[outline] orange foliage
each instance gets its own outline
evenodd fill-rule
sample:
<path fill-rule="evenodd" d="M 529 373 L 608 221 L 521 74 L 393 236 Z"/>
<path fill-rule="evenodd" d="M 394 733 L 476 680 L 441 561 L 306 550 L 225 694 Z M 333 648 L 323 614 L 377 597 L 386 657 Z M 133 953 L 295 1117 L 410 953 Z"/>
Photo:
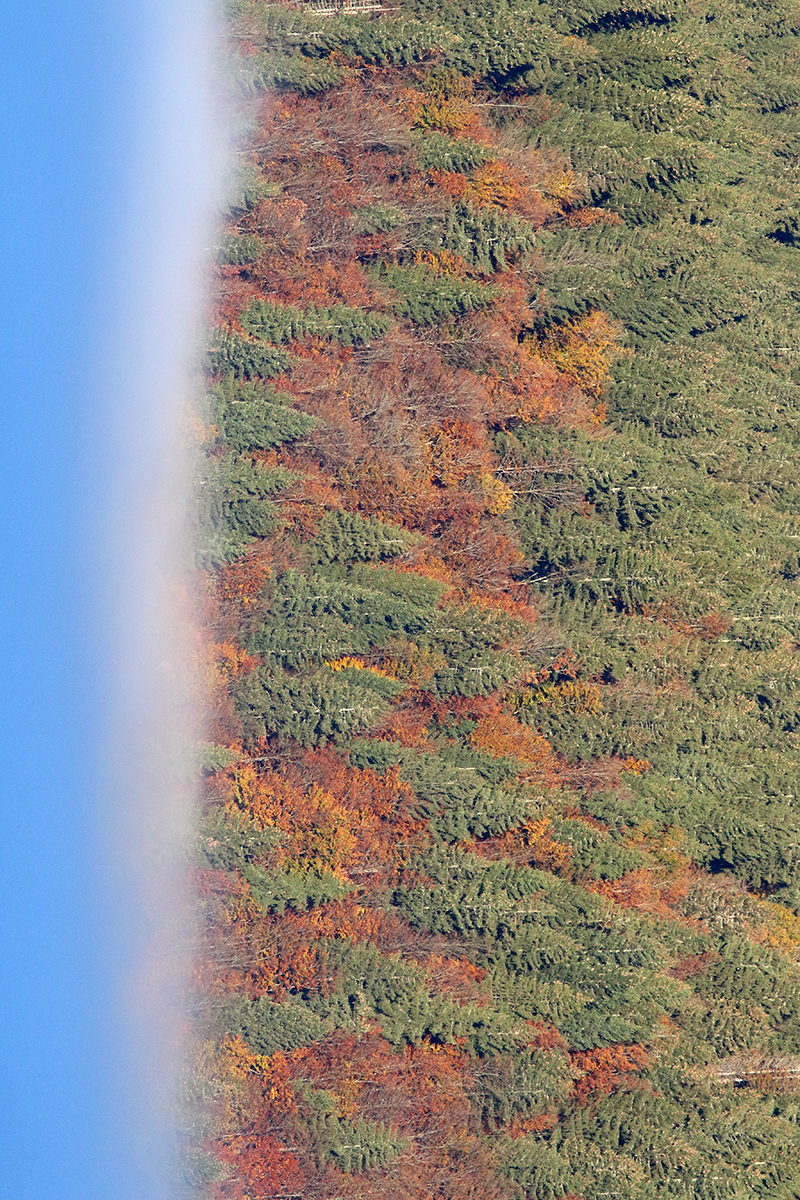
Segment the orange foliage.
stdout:
<path fill-rule="evenodd" d="M 228 680 L 236 679 L 252 671 L 258 664 L 258 659 L 244 650 L 229 642 L 213 644 L 211 648 L 217 667 Z"/>
<path fill-rule="evenodd" d="M 618 225 L 622 223 L 620 216 L 612 211 L 589 207 L 572 210 L 565 216 L 565 223 L 571 227 L 584 228 L 600 223 L 612 225 Z"/>
<path fill-rule="evenodd" d="M 340 507 L 340 496 L 331 481 L 323 476 L 318 467 L 304 459 L 299 463 L 290 452 L 284 450 L 281 455 L 281 463 L 290 470 L 299 467 L 302 472 L 301 478 L 292 483 L 281 494 L 281 514 L 284 532 L 292 533 L 302 540 L 307 540 L 314 536 L 320 520 L 329 509 Z"/>
<path fill-rule="evenodd" d="M 235 1164 L 238 1178 L 218 1185 L 215 1194 L 218 1200 L 244 1200 L 245 1196 L 330 1195 L 379 1199 L 389 1194 L 402 1200 L 435 1196 L 461 1200 L 500 1200 L 509 1193 L 495 1179 L 492 1160 L 473 1126 L 469 1094 L 472 1072 L 470 1060 L 459 1048 L 424 1045 L 397 1053 L 377 1031 L 360 1036 L 338 1033 L 317 1045 L 265 1058 L 254 1057 L 253 1068 L 238 1080 L 237 1096 L 238 1119 L 230 1131 L 218 1139 L 214 1147 L 222 1161 Z M 289 1098 L 293 1079 L 333 1094 L 338 1115 L 345 1120 L 362 1117 L 402 1131 L 409 1140 L 398 1161 L 402 1186 L 388 1191 L 384 1175 L 351 1177 L 315 1166 L 306 1176 L 299 1157 L 308 1147 L 297 1117 L 304 1114 L 306 1103 L 297 1091 Z"/>
<path fill-rule="evenodd" d="M 688 893 L 691 886 L 691 877 L 685 872 L 668 880 L 664 879 L 663 872 L 647 868 L 641 868 L 623 875 L 620 879 L 612 881 L 607 880 L 585 883 L 587 889 L 602 895 L 623 907 L 636 909 L 661 918 L 683 920 L 674 908 Z"/>
<path fill-rule="evenodd" d="M 477 168 L 469 182 L 465 197 L 478 207 L 494 207 L 504 209 L 518 209 L 523 199 L 525 189 L 521 174 L 508 164 L 498 160 L 492 160 Z"/>
<path fill-rule="evenodd" d="M 398 329 L 358 350 L 310 338 L 298 346 L 289 377 L 275 381 L 304 410 L 322 419 L 311 435 L 266 457 L 298 474 L 280 496 L 281 529 L 259 549 L 218 570 L 206 602 L 216 641 L 207 650 L 211 688 L 220 696 L 258 661 L 237 646 L 237 624 L 254 607 L 270 574 L 300 563 L 324 513 L 337 508 L 402 524 L 421 536 L 398 569 L 438 578 L 462 598 L 531 619 L 527 588 L 514 578 L 522 553 L 504 517 L 514 501 L 493 449 L 494 430 L 521 421 L 591 429 L 600 417 L 600 399 L 618 332 L 601 312 L 568 324 L 536 346 L 530 339 L 530 279 L 523 264 L 498 274 L 498 299 L 492 310 L 459 320 L 458 341 L 447 328 Z M 390 72 L 363 64 L 342 85 L 318 96 L 274 95 L 262 108 L 258 167 L 267 171 L 273 191 L 237 220 L 237 232 L 257 234 L 264 248 L 254 264 L 219 268 L 218 317 L 235 330 L 244 307 L 257 295 L 284 304 L 353 304 L 375 313 L 389 304 L 359 262 L 416 262 L 437 276 L 469 278 L 468 265 L 449 251 L 409 251 L 408 225 L 373 231 L 363 214 L 379 205 L 414 219 L 442 216 L 455 198 L 516 213 L 537 225 L 551 218 L 587 225 L 596 210 L 575 210 L 581 191 L 572 173 L 548 177 L 542 158 L 531 150 L 524 174 L 506 162 L 496 134 L 483 125 L 468 82 L 445 72 L 430 79 L 424 92 L 399 88 Z M 263 912 L 234 871 L 197 871 L 195 885 L 207 920 L 195 984 L 211 997 L 331 993 L 340 985 L 332 942 L 367 943 L 419 965 L 431 992 L 474 1004 L 488 1003 L 485 974 L 439 935 L 418 931 L 385 904 L 405 859 L 430 837 L 397 770 L 356 770 L 334 751 L 294 749 L 278 769 L 258 760 L 219 773 L 210 785 L 213 802 L 283 834 L 268 864 L 336 874 L 354 893 L 305 911 Z M 214 1146 L 222 1161 L 235 1166 L 237 1178 L 216 1185 L 215 1199 L 336 1194 L 344 1199 L 499 1200 L 510 1194 L 475 1126 L 470 1099 L 476 1062 L 461 1047 L 426 1044 L 396 1052 L 375 1028 L 360 1034 L 337 1032 L 290 1054 L 254 1056 L 238 1038 L 223 1042 L 220 1068 L 232 1093 L 230 1130 Z M 454 717 L 475 720 L 471 744 L 484 754 L 517 760 L 521 779 L 549 788 L 576 779 L 584 767 L 567 768 L 541 735 L 503 710 L 501 696 L 435 699 L 423 692 L 443 664 L 434 652 L 397 636 L 378 654 L 331 660 L 331 668 L 373 670 L 409 684 L 378 735 L 424 751 Z M 341 1117 L 372 1119 L 409 1136 L 389 1192 L 385 1175 L 353 1177 L 304 1164 L 312 1158 L 299 1081 L 331 1091 Z M 479 140 L 492 157 L 470 175 L 419 169 L 409 138 L 409 124 Z M 548 817 L 479 844 L 477 852 L 560 871 L 569 866 L 570 848 L 554 840 Z M 647 1064 L 636 1045 L 574 1055 L 577 1101 L 626 1085 Z M 555 703 L 599 712 L 599 685 L 578 681 L 579 664 L 569 650 L 531 681 Z M 560 1034 L 549 1024 L 523 1022 L 529 1047 L 565 1051 Z M 648 766 L 633 758 L 588 765 L 588 785 Z M 556 1117 L 548 1113 L 512 1122 L 511 1136 L 553 1128 Z M 218 724 L 236 744 L 235 716 L 219 700 Z"/>
<path fill-rule="evenodd" d="M 428 739 L 430 715 L 429 710 L 410 703 L 405 707 L 394 708 L 381 727 L 381 734 L 389 740 L 394 741 L 405 747 L 424 748 L 430 744 Z"/>
<path fill-rule="evenodd" d="M 215 1185 L 213 1194 L 216 1200 L 249 1200 L 253 1196 L 275 1197 L 304 1195 L 309 1181 L 296 1153 L 280 1140 L 269 1133 L 255 1129 L 246 1134 L 231 1134 L 219 1140 L 215 1145 L 215 1151 L 221 1162 L 235 1169 L 236 1179 Z"/>
<path fill-rule="evenodd" d="M 334 796 L 315 785 L 306 792 L 288 783 L 282 776 L 264 770 L 258 771 L 253 763 L 246 763 L 232 771 L 230 798 L 231 807 L 246 814 L 264 828 L 274 827 L 283 831 L 284 839 L 277 850 L 278 860 L 321 871 L 327 870 L 341 876 L 352 861 L 357 842 L 350 828 L 349 814 Z"/>
<path fill-rule="evenodd" d="M 428 250 L 415 250 L 412 260 L 413 264 L 418 266 L 422 265 L 431 268 L 439 276 L 446 276 L 458 278 L 465 278 L 467 274 L 466 264 L 462 257 L 446 249 L 440 249 L 435 252 Z"/>
<path fill-rule="evenodd" d="M 261 591 L 271 572 L 271 558 L 267 549 L 262 545 L 252 551 L 244 554 L 233 561 L 220 567 L 217 572 L 214 581 L 214 587 L 219 600 L 227 604 L 235 604 L 244 608 L 251 606 Z"/>
<path fill-rule="evenodd" d="M 759 916 L 763 922 L 755 931 L 756 938 L 790 957 L 795 962 L 800 961 L 800 918 L 783 904 L 761 898 L 757 903 Z"/>
<path fill-rule="evenodd" d="M 567 1047 L 565 1040 L 558 1030 L 554 1026 L 544 1022 L 530 1022 L 528 1024 L 530 1028 L 530 1034 L 526 1044 L 533 1049 L 553 1050 L 557 1049 L 566 1051 Z"/>
<path fill-rule="evenodd" d="M 506 1136 L 515 1139 L 530 1133 L 539 1133 L 549 1131 L 555 1128 L 558 1123 L 558 1116 L 554 1113 L 546 1113 L 526 1118 L 513 1118 L 503 1131 Z"/>
<path fill-rule="evenodd" d="M 708 950 L 698 954 L 685 956 L 676 963 L 669 973 L 675 978 L 683 981 L 701 974 L 720 959 L 719 953 L 714 950 Z"/>
<path fill-rule="evenodd" d="M 487 838 L 477 844 L 475 848 L 480 855 L 494 859 L 506 858 L 517 864 L 526 864 L 557 872 L 565 870 L 569 865 L 572 849 L 569 845 L 555 841 L 550 835 L 551 823 L 549 818 L 539 818 L 498 836 Z"/>
<path fill-rule="evenodd" d="M 292 1057 L 305 1078 L 335 1094 L 342 1112 L 352 1117 L 358 1112 L 402 1129 L 410 1136 L 411 1145 L 404 1160 L 405 1196 L 446 1196 L 463 1200 L 485 1196 L 489 1200 L 503 1196 L 503 1190 L 493 1181 L 489 1158 L 473 1126 L 469 1093 L 472 1072 L 469 1057 L 457 1047 L 444 1047 L 427 1044 L 395 1053 L 378 1033 L 369 1033 L 360 1038 L 339 1032 L 322 1044 L 295 1052 Z"/>
<path fill-rule="evenodd" d="M 698 618 L 681 614 L 673 600 L 668 599 L 655 606 L 642 606 L 641 615 L 647 619 L 665 624 L 668 628 L 688 637 L 699 637 L 704 640 L 711 641 L 727 633 L 731 626 L 731 619 L 728 615 L 714 610 Z"/>
<path fill-rule="evenodd" d="M 342 878 L 392 867 L 398 856 L 398 832 L 410 835 L 421 826 L 404 816 L 414 795 L 392 769 L 381 777 L 372 772 L 349 769 L 337 756 L 311 752 L 305 762 L 312 767 L 313 775 L 302 782 L 248 762 L 227 772 L 227 804 L 235 811 L 240 811 L 264 827 L 280 828 L 285 837 L 276 851 L 277 861 L 319 871 L 328 870 Z"/>
<path fill-rule="evenodd" d="M 433 168 L 429 173 L 433 183 L 440 192 L 456 200 L 461 199 L 468 193 L 470 186 L 470 180 L 462 173 Z"/>
<path fill-rule="evenodd" d="M 648 1057 L 646 1051 L 636 1044 L 620 1044 L 574 1053 L 571 1057 L 577 1075 L 574 1087 L 575 1102 L 582 1105 L 587 1103 L 593 1093 L 608 1093 L 624 1089 L 629 1090 L 638 1074 L 648 1068 Z"/>
<path fill-rule="evenodd" d="M 555 783 L 557 779 L 557 762 L 552 748 L 545 738 L 530 726 L 523 724 L 510 714 L 501 711 L 497 714 L 479 719 L 469 739 L 476 748 L 494 757 L 506 757 L 515 758 L 526 764 L 525 778 L 536 782 Z"/>
<path fill-rule="evenodd" d="M 572 208 L 580 202 L 583 193 L 583 189 L 572 168 L 556 173 L 549 177 L 546 188 L 548 194 L 558 201 L 566 208 Z"/>
<path fill-rule="evenodd" d="M 489 412 L 493 420 L 504 426 L 517 421 L 524 423 L 539 422 L 563 427 L 588 426 L 594 423 L 594 410 L 583 395 L 576 393 L 565 373 L 532 351 L 528 343 L 509 345 L 505 362 L 491 365 L 486 375 L 486 385 L 490 400 Z"/>

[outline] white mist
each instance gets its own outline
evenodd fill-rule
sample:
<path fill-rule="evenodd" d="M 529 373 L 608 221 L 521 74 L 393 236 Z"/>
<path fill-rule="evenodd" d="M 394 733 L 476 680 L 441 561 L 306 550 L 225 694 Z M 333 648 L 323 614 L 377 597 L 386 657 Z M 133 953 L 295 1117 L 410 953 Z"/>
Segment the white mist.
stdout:
<path fill-rule="evenodd" d="M 116 268 L 110 278 L 111 317 L 100 381 L 107 418 L 104 447 L 105 489 L 101 550 L 106 592 L 109 680 L 103 794 L 105 928 L 112 988 L 109 1071 L 115 1076 L 116 1107 L 109 1134 L 119 1153 L 118 1195 L 135 1200 L 164 1200 L 173 1195 L 175 1097 L 181 1038 L 181 993 L 191 954 L 191 922 L 185 886 L 185 847 L 192 820 L 193 788 L 192 744 L 198 739 L 199 715 L 192 669 L 189 520 L 191 462 L 186 423 L 202 347 L 206 281 L 225 158 L 215 67 L 218 31 L 210 4 L 197 0 L 171 0 L 155 7 L 150 60 L 145 65 L 141 118 L 126 196 L 121 196 Z"/>

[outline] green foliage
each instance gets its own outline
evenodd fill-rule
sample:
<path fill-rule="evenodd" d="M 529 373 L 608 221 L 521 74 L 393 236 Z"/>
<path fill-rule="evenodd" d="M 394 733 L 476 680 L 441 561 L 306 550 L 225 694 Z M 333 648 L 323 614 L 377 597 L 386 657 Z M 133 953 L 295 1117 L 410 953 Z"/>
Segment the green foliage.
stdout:
<path fill-rule="evenodd" d="M 256 262 L 264 250 L 264 241 L 256 235 L 249 233 L 235 233 L 225 235 L 217 252 L 217 262 L 221 265 L 247 266 Z"/>
<path fill-rule="evenodd" d="M 582 42 L 555 30 L 550 23 L 551 8 L 541 4 L 513 5 L 505 0 L 489 0 L 478 8 L 452 0 L 403 0 L 398 35 L 403 29 L 403 21 L 415 20 L 424 24 L 427 35 L 440 52 L 440 62 L 471 78 L 487 77 L 494 86 L 539 86 L 554 75 L 568 77 L 591 57 Z"/>
<path fill-rule="evenodd" d="M 335 941 L 326 944 L 327 967 L 337 973 L 339 988 L 326 995 L 310 991 L 305 1002 L 324 1019 L 330 1019 L 341 1027 L 356 1027 L 365 1020 L 376 1021 L 388 1041 L 396 1047 L 419 1046 L 428 1041 L 444 1045 L 467 1044 L 473 1052 L 478 1054 L 517 1051 L 525 1039 L 525 1030 L 506 1014 L 497 1012 L 475 1003 L 461 1004 L 449 996 L 434 994 L 421 967 L 398 954 L 385 954 L 370 944 Z"/>
<path fill-rule="evenodd" d="M 337 1138 L 331 1147 L 330 1154 L 336 1166 L 346 1173 L 359 1172 L 386 1166 L 408 1147 L 409 1137 L 399 1136 L 387 1127 L 368 1122 L 359 1117 L 355 1122 L 345 1122 L 337 1118 L 336 1123 Z"/>
<path fill-rule="evenodd" d="M 429 633 L 430 641 L 447 660 L 447 666 L 436 671 L 431 686 L 433 693 L 442 697 L 453 694 L 464 696 L 487 695 L 516 678 L 522 669 L 521 658 L 513 647 L 516 636 L 523 635 L 524 623 L 492 610 L 483 610 L 467 605 L 459 607 L 452 605 L 438 611 Z"/>
<path fill-rule="evenodd" d="M 291 306 L 279 306 L 265 300 L 254 300 L 242 314 L 241 323 L 245 330 L 265 341 L 278 344 L 312 335 L 330 339 L 344 346 L 366 344 L 386 333 L 392 323 L 390 318 L 380 313 L 367 313 L 360 309 L 339 304 L 321 308 L 311 305 L 302 310 Z"/>
<path fill-rule="evenodd" d="M 235 762 L 238 757 L 237 753 L 221 745 L 205 741 L 196 743 L 195 752 L 198 769 L 204 773 L 214 773 L 221 770 Z"/>
<path fill-rule="evenodd" d="M 278 1003 L 263 997 L 253 1001 L 241 995 L 236 995 L 225 1005 L 219 1019 L 224 1030 L 232 1036 L 240 1036 L 253 1052 L 260 1055 L 271 1055 L 280 1050 L 289 1051 L 311 1044 L 325 1036 L 326 1028 L 321 1019 L 299 1000 L 288 1000 Z"/>
<path fill-rule="evenodd" d="M 276 195 L 278 191 L 277 187 L 265 177 L 254 163 L 245 163 L 238 169 L 232 182 L 231 191 L 228 199 L 230 213 L 239 214 L 252 210 L 264 199 Z"/>
<path fill-rule="evenodd" d="M 322 61 L 314 61 L 298 53 L 277 53 L 267 52 L 259 55 L 242 59 L 237 62 L 235 75 L 236 81 L 242 90 L 257 91 L 287 88 L 308 96 L 322 92 L 342 81 L 342 72 L 336 65 Z"/>
<path fill-rule="evenodd" d="M 354 738 L 349 745 L 349 759 L 351 764 L 358 769 L 370 769 L 380 773 L 399 762 L 402 755 L 401 747 L 395 743 L 382 740 L 366 738 Z"/>
<path fill-rule="evenodd" d="M 388 287 L 398 294 L 392 305 L 393 311 L 419 325 L 430 325 L 454 316 L 491 308 L 498 296 L 497 288 L 471 280 L 437 274 L 425 264 L 409 267 L 395 266 L 383 263 L 373 273 L 375 281 Z"/>
<path fill-rule="evenodd" d="M 535 868 L 514 868 L 506 862 L 490 862 L 464 853 L 440 850 L 424 856 L 418 867 L 437 884 L 433 891 L 422 887 L 397 890 L 395 901 L 413 923 L 431 931 L 472 940 L 477 961 L 490 970 L 496 1003 L 518 1017 L 553 1021 L 571 1047 L 581 1051 L 599 1045 L 648 1039 L 657 1021 L 681 1006 L 680 987 L 657 973 L 664 953 L 653 928 L 635 917 L 628 927 L 613 922 L 603 899 Z"/>
<path fill-rule="evenodd" d="M 389 563 L 427 547 L 387 522 L 327 511 L 312 538 L 288 539 L 281 565 L 246 611 L 235 637 L 261 664 L 231 688 L 248 740 L 267 736 L 293 786 L 329 786 L 344 759 L 405 784 L 401 866 L 370 845 L 350 884 L 329 873 L 278 869 L 279 834 L 228 821 L 200 832 L 200 862 L 243 877 L 270 922 L 288 910 L 292 937 L 313 936 L 307 910 L 348 911 L 340 935 L 314 942 L 326 969 L 281 1000 L 236 1000 L 227 1024 L 259 1052 L 291 1051 L 324 1039 L 385 1035 L 400 1059 L 443 1045 L 469 1081 L 473 1131 L 506 1177 L 499 1187 L 534 1200 L 615 1195 L 634 1200 L 789 1200 L 799 1194 L 797 1096 L 767 1080 L 735 1088 L 718 1075 L 730 1055 L 800 1054 L 800 971 L 797 966 L 797 838 L 800 584 L 797 197 L 800 12 L 793 0 L 688 4 L 681 0 L 486 0 L 405 0 L 383 14 L 326 16 L 250 1 L 238 4 L 239 37 L 258 50 L 241 67 L 253 87 L 289 87 L 308 94 L 347 87 L 351 66 L 378 87 L 365 65 L 413 66 L 402 83 L 425 88 L 433 77 L 474 81 L 481 119 L 502 128 L 504 154 L 530 144 L 610 216 L 567 211 L 538 229 L 520 217 L 436 196 L 428 209 L 408 197 L 433 185 L 414 171 L 474 172 L 492 153 L 471 140 L 422 130 L 348 164 L 352 233 L 390 237 L 396 251 L 359 243 L 366 257 L 398 255 L 371 272 L 393 315 L 418 327 L 402 335 L 427 350 L 502 317 L 497 280 L 479 282 L 408 264 L 413 250 L 450 251 L 476 276 L 514 268 L 529 284 L 531 343 L 598 309 L 620 324 L 630 356 L 618 359 L 606 396 L 607 424 L 583 430 L 531 422 L 496 434 L 497 473 L 515 495 L 511 513 L 540 617 L 524 621 L 476 604 L 443 602 L 447 587 Z M 245 335 L 220 334 L 211 353 L 217 442 L 210 446 L 212 519 L 226 556 L 274 521 L 276 489 L 245 454 L 314 433 L 306 417 L 265 386 L 240 387 L 285 372 L 291 343 L 310 336 L 343 346 L 342 359 L 371 369 L 366 347 L 393 326 L 388 316 L 339 305 L 304 309 L 255 301 L 244 314 Z M 332 1094 L 300 1083 L 301 1129 L 320 1168 L 381 1172 L 404 1144 L 373 1112 L 345 1123 Z M 553 747 L 551 784 L 520 781 L 526 724 Z M 438 986 L 446 953 L 479 968 L 464 1001 Z M 630 1042 L 646 1048 L 651 1066 L 630 1074 L 599 1069 Z M 245 234 L 223 251 L 245 270 L 260 248 Z M 497 758 L 475 748 L 500 709 Z M 394 681 L 381 666 L 421 661 L 431 668 Z M 237 205 L 254 211 L 265 180 L 255 173 Z M 353 822 L 374 817 L 347 775 Z M 372 186 L 379 152 L 381 178 L 410 184 L 402 194 Z M 556 869 L 543 869 L 554 844 L 561 853 Z"/>
<path fill-rule="evenodd" d="M 236 558 L 256 537 L 265 537 L 276 528 L 277 512 L 273 499 L 295 476 L 281 467 L 269 467 L 227 454 L 218 458 L 207 458 L 200 464 L 196 484 L 197 510 L 200 536 L 197 554 L 198 563 L 203 566 L 215 565 Z"/>
<path fill-rule="evenodd" d="M 264 608 L 252 617 L 253 629 L 247 643 L 252 650 L 288 667 L 299 668 L 312 663 L 319 664 L 348 655 L 360 655 L 384 647 L 393 635 L 402 634 L 412 638 L 423 633 L 430 624 L 433 607 L 442 592 L 435 584 L 428 588 L 416 577 L 392 571 L 386 567 L 366 568 L 363 577 L 350 570 L 346 580 L 311 573 L 305 575 L 289 570 L 277 580 L 263 599 Z"/>
<path fill-rule="evenodd" d="M 502 833 L 521 824 L 530 811 L 526 800 L 489 784 L 475 772 L 474 767 L 451 766 L 441 755 L 405 749 L 397 751 L 400 777 L 415 790 L 417 813 L 427 818 L 431 829 L 438 838 L 447 843 L 462 841 Z"/>
<path fill-rule="evenodd" d="M 242 816 L 212 815 L 202 823 L 198 831 L 196 850 L 197 862 L 212 869 L 227 870 L 242 869 L 261 860 L 270 859 L 282 838 L 281 832 L 273 828 L 262 829 Z"/>
<path fill-rule="evenodd" d="M 458 255 L 471 267 L 487 274 L 505 270 L 522 255 L 533 250 L 537 243 L 537 237 L 532 222 L 493 208 L 478 209 L 468 202 L 460 202 L 447 211 L 441 243 L 443 247 Z"/>
<path fill-rule="evenodd" d="M 611 1191 L 630 1200 L 653 1196 L 725 1197 L 729 1200 L 745 1200 L 749 1197 L 789 1197 L 796 1188 L 796 1168 L 789 1145 L 795 1138 L 795 1112 L 771 1098 L 751 1093 L 735 1096 L 696 1079 L 676 1065 L 668 1064 L 657 1072 L 656 1089 L 640 1088 L 600 1097 L 591 1110 L 579 1111 L 549 1134 L 504 1141 L 503 1152 L 509 1176 L 531 1197 L 552 1200 L 575 1188 L 588 1195 Z"/>
<path fill-rule="evenodd" d="M 419 539 L 399 527 L 370 518 L 366 520 L 355 514 L 338 509 L 326 514 L 321 521 L 311 547 L 315 559 L 318 564 L 338 562 L 377 562 L 396 557 L 408 551 Z"/>
<path fill-rule="evenodd" d="M 439 169 L 467 174 L 490 159 L 491 155 L 487 148 L 467 138 L 454 138 L 446 134 L 433 130 L 418 131 L 415 139 L 419 164 L 425 170 Z"/>
<path fill-rule="evenodd" d="M 426 578 L 380 566 L 351 567 L 344 578 L 329 574 L 286 572 L 264 594 L 261 607 L 250 617 L 251 631 L 247 639 L 248 648 L 264 656 L 265 661 L 296 669 L 337 659 L 347 655 L 362 655 L 388 647 L 392 638 L 405 637 L 421 647 L 435 647 L 443 664 L 433 675 L 430 686 L 435 695 L 487 695 L 520 672 L 520 658 L 515 652 L 504 649 L 514 622 L 502 614 L 453 606 L 436 608 L 445 587 Z M 371 528 L 379 543 L 384 534 Z"/>
<path fill-rule="evenodd" d="M 474 1101 L 484 1129 L 495 1133 L 515 1119 L 526 1119 L 561 1105 L 567 1100 L 567 1078 L 568 1062 L 566 1053 L 530 1049 L 518 1051 L 515 1055 L 495 1055 L 485 1060 L 477 1074 Z"/>
<path fill-rule="evenodd" d="M 272 912 L 282 915 L 287 908 L 302 911 L 329 901 L 343 898 L 350 890 L 349 886 L 331 872 L 326 870 L 305 872 L 291 869 L 265 868 L 257 864 L 246 863 L 241 872 L 249 885 L 251 897 L 265 912 Z"/>
<path fill-rule="evenodd" d="M 387 703 L 372 684 L 375 677 L 368 672 L 358 672 L 358 679 L 341 678 L 348 673 L 323 670 L 301 676 L 291 675 L 272 667 L 258 669 L 236 684 L 234 698 L 244 720 L 247 734 L 251 739 L 263 737 L 269 732 L 292 738 L 302 746 L 312 746 L 330 739 L 341 744 L 353 735 L 378 723 L 387 712 Z"/>
<path fill-rule="evenodd" d="M 296 1088 L 305 1101 L 308 1109 L 307 1120 L 313 1148 L 318 1164 L 332 1163 L 345 1173 L 359 1173 L 391 1163 L 410 1144 L 407 1137 L 399 1136 L 384 1125 L 372 1123 L 359 1117 L 353 1122 L 338 1116 L 335 1097 L 321 1089 L 313 1089 L 304 1083 L 299 1083 Z"/>
<path fill-rule="evenodd" d="M 552 835 L 555 840 L 571 847 L 570 867 L 583 878 L 616 880 L 629 872 L 646 866 L 648 860 L 642 852 L 628 845 L 620 838 L 616 838 L 596 829 L 579 820 L 555 818 L 552 823 Z"/>
<path fill-rule="evenodd" d="M 510 469 L 531 471 L 540 496 L 518 505 L 518 526 L 542 598 L 591 673 L 607 680 L 601 713 L 574 713 L 544 706 L 519 711 L 573 762 L 614 754 L 648 758 L 653 769 L 632 786 L 661 827 L 678 822 L 700 842 L 699 861 L 734 870 L 754 888 L 779 889 L 792 904 L 795 888 L 791 801 L 798 787 L 796 769 L 785 748 L 794 733 L 800 691 L 787 654 L 800 613 L 789 560 L 796 537 L 791 513 L 798 491 L 791 424 L 779 428 L 768 448 L 752 427 L 762 419 L 754 411 L 729 423 L 730 443 L 720 461 L 714 423 L 704 432 L 658 437 L 652 426 L 622 420 L 612 446 L 577 434 L 556 441 L 547 431 L 521 430 L 501 442 Z M 686 381 L 707 397 L 710 389 L 700 368 L 709 361 L 693 350 L 675 364 L 672 389 Z M 640 392 L 644 397 L 660 357 L 642 352 Z M 640 355 L 624 371 L 628 379 Z M 571 487 L 562 488 L 566 468 Z"/>
<path fill-rule="evenodd" d="M 237 383 L 229 374 L 207 393 L 203 414 L 210 423 L 208 453 L 198 464 L 195 483 L 198 536 L 197 558 L 200 565 L 210 567 L 231 560 L 247 548 L 254 538 L 264 538 L 276 528 L 279 513 L 273 499 L 297 476 L 281 467 L 268 467 L 243 453 L 271 448 L 309 433 L 317 424 L 316 419 L 288 406 L 286 396 L 261 383 Z"/>
<path fill-rule="evenodd" d="M 213 1153 L 196 1146 L 184 1145 L 180 1149 L 176 1166 L 176 1176 L 175 1183 L 178 1189 L 177 1196 L 196 1197 L 204 1195 L 206 1186 L 218 1183 L 229 1177 L 229 1171 Z"/>
<path fill-rule="evenodd" d="M 318 425 L 315 418 L 289 405 L 290 397 L 270 387 L 258 384 L 236 384 L 228 377 L 215 386 L 208 395 L 209 420 L 217 428 L 220 442 L 237 452 L 271 448 L 306 435 Z"/>
<path fill-rule="evenodd" d="M 377 203 L 359 206 L 354 213 L 357 231 L 361 233 L 385 233 L 402 226 L 407 222 L 407 214 L 401 209 L 393 205 L 377 202 Z"/>
<path fill-rule="evenodd" d="M 248 380 L 253 380 L 273 378 L 285 371 L 290 361 L 287 353 L 277 347 L 260 342 L 256 339 L 217 329 L 207 355 L 210 371 L 217 376 Z"/>

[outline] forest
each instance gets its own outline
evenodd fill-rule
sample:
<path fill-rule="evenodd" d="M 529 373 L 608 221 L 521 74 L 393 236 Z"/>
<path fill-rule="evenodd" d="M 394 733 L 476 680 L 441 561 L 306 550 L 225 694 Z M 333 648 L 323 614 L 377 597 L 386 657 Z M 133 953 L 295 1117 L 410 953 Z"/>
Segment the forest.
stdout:
<path fill-rule="evenodd" d="M 183 1188 L 203 1200 L 783 1200 L 800 1197 L 800 356 L 800 1 L 760 0 L 390 0 L 381 6 L 229 0 L 227 64 L 242 109 L 237 178 L 209 267 L 213 297 L 203 396 L 192 422 L 200 660 L 208 714 L 202 747 L 203 799 L 190 870 L 197 911 L 191 1046 L 182 1087 Z"/>

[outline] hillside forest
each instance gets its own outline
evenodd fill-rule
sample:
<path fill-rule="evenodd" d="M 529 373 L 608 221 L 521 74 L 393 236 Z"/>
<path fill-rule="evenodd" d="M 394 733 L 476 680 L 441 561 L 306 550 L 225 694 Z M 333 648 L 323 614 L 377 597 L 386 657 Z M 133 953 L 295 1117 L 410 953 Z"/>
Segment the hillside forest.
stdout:
<path fill-rule="evenodd" d="M 202 809 L 190 866 L 199 922 L 190 1000 L 194 1029 L 182 1098 L 186 1193 L 215 1200 L 790 1200 L 800 1197 L 800 901 L 798 878 L 800 695 L 800 2 L 789 0 L 393 0 L 380 6 L 230 0 L 228 64 L 242 112 L 237 181 L 213 256 L 213 300 L 203 398 L 194 420 L 200 654 L 207 700 Z"/>

